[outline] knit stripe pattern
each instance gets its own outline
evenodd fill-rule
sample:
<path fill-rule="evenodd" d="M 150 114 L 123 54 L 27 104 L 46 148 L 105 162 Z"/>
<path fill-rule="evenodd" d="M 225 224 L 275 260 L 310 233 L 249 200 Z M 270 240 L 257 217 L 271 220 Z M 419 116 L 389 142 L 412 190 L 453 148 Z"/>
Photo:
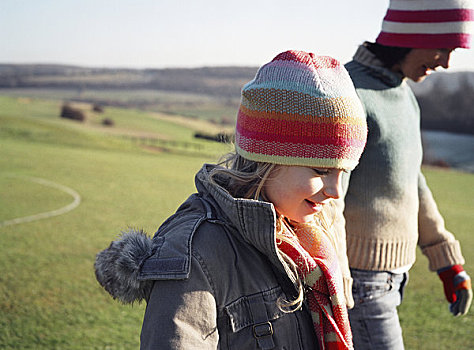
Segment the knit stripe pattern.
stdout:
<path fill-rule="evenodd" d="M 274 163 L 284 165 L 294 165 L 320 167 L 332 167 L 351 170 L 356 166 L 366 142 L 367 130 L 364 112 L 347 71 L 338 61 L 332 58 L 299 51 L 287 51 L 278 55 L 269 63 L 260 68 L 255 78 L 243 87 L 240 107 L 238 112 L 236 128 L 236 151 L 245 158 L 256 161 Z"/>
<path fill-rule="evenodd" d="M 382 24 L 382 29 L 376 40 L 377 43 L 388 46 L 415 48 L 435 49 L 446 48 L 470 48 L 471 44 L 471 39 L 474 28 L 474 0 L 390 0 L 390 4 Z"/>
<path fill-rule="evenodd" d="M 283 239 L 279 244 L 280 250 L 290 257 L 297 266 L 306 290 L 306 298 L 311 314 L 315 331 L 322 350 L 353 349 L 352 338 L 344 293 L 342 276 L 334 247 L 326 235 L 321 233 L 314 224 L 297 224 L 293 229 L 296 235 L 297 239 L 290 233 L 283 233 L 288 240 Z M 286 241 L 291 240 L 291 244 Z"/>

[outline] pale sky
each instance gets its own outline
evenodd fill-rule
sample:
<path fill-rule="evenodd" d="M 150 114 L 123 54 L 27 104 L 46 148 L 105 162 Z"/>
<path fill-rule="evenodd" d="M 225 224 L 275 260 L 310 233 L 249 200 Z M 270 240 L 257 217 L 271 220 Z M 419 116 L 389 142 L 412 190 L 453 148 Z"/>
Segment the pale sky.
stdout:
<path fill-rule="evenodd" d="M 289 0 L 243 0 L 237 1 L 211 0 L 0 0 L 0 63 L 50 63 L 98 67 L 147 68 L 221 66 L 258 66 L 271 60 L 277 53 L 289 49 L 297 49 L 332 56 L 344 62 L 349 61 L 358 45 L 365 40 L 374 41 L 379 32 L 384 14 L 388 5 L 388 0 Z M 459 49 L 452 55 L 451 70 L 474 70 L 474 50 Z"/>

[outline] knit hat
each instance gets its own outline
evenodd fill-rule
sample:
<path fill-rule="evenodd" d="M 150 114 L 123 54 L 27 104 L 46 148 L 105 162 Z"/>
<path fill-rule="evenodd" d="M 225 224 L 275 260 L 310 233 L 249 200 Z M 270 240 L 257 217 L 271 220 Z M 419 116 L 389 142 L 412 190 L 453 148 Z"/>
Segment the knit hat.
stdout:
<path fill-rule="evenodd" d="M 259 69 L 254 79 L 243 87 L 236 128 L 236 152 L 245 158 L 256 161 L 288 165 L 319 167 L 330 167 L 351 170 L 357 165 L 366 141 L 367 129 L 364 111 L 348 73 L 338 61 L 332 58 L 299 51 L 286 51 L 276 56 L 271 62 L 266 64 Z"/>
<path fill-rule="evenodd" d="M 474 0 L 390 0 L 389 7 L 383 21 L 381 33 L 377 37 L 376 42 L 383 45 L 390 46 L 412 48 L 437 49 L 470 48 L 470 41 L 474 25 Z"/>

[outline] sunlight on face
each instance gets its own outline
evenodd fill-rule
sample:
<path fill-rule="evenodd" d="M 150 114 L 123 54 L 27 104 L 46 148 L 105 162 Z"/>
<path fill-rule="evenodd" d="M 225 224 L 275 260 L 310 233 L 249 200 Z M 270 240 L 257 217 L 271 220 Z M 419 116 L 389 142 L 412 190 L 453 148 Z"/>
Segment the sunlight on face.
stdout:
<path fill-rule="evenodd" d="M 341 193 L 341 180 L 342 170 L 333 168 L 314 168 L 298 166 L 279 166 L 270 177 L 265 184 L 264 190 L 268 200 L 274 204 L 276 211 L 280 214 L 293 221 L 300 223 L 307 223 L 314 219 L 314 214 L 319 213 L 328 202 L 334 198 L 339 198 Z"/>
<path fill-rule="evenodd" d="M 442 67 L 446 69 L 449 67 L 450 56 L 453 50 L 454 49 L 412 49 L 400 64 L 399 68 L 404 76 L 416 82 L 420 82 L 428 75 L 438 67 Z"/>

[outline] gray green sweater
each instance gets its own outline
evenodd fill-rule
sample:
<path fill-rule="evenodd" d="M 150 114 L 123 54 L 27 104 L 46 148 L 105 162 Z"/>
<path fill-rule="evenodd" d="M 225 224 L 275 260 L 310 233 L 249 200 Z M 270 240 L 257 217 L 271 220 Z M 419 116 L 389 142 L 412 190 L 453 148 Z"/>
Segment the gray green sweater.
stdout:
<path fill-rule="evenodd" d="M 367 145 L 358 166 L 345 181 L 345 209 L 347 248 L 350 268 L 379 271 L 390 271 L 409 266 L 414 263 L 417 243 L 428 258 L 431 271 L 451 265 L 464 263 L 459 243 L 446 228 L 430 191 L 421 172 L 422 150 L 420 130 L 420 111 L 414 95 L 402 76 L 387 69 L 365 47 L 360 46 L 352 61 L 346 65 L 366 112 L 369 131 Z"/>

